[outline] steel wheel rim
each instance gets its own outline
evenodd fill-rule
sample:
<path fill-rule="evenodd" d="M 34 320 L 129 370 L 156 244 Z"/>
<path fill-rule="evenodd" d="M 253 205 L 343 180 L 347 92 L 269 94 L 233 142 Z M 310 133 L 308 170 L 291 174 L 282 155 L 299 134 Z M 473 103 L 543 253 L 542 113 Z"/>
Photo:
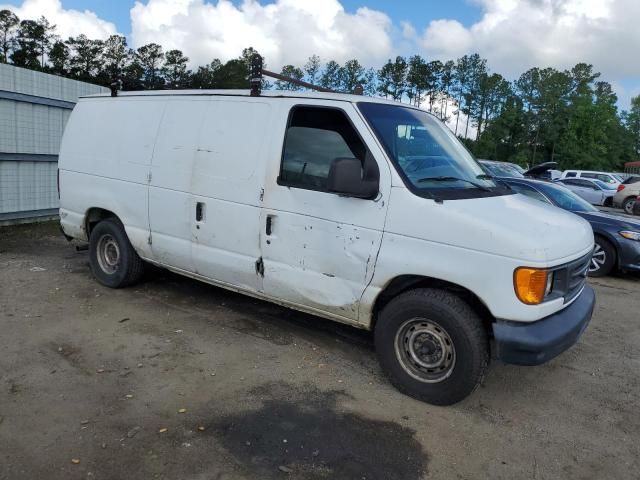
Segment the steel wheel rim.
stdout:
<path fill-rule="evenodd" d="M 589 268 L 589 272 L 595 272 L 601 269 L 607 260 L 606 253 L 599 244 L 596 243 Z"/>
<path fill-rule="evenodd" d="M 416 380 L 427 383 L 435 383 L 443 381 L 451 375 L 455 366 L 456 356 L 454 345 L 447 331 L 434 321 L 423 318 L 413 318 L 403 323 L 396 333 L 394 345 L 397 358 L 404 371 Z"/>
<path fill-rule="evenodd" d="M 97 259 L 100 267 L 106 274 L 113 274 L 118 270 L 120 263 L 120 250 L 118 245 L 114 238 L 110 234 L 106 234 L 99 238 L 97 249 Z"/>

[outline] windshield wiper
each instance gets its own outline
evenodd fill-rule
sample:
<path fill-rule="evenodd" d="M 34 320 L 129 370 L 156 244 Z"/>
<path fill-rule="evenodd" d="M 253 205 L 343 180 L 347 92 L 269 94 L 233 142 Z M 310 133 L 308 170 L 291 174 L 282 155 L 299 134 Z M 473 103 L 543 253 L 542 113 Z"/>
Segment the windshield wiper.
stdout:
<path fill-rule="evenodd" d="M 417 180 L 418 183 L 422 183 L 432 181 L 436 182 L 453 181 L 460 181 L 468 183 L 481 190 L 487 192 L 492 192 L 489 188 L 479 184 L 473 181 L 465 179 L 452 176 L 438 176 L 434 177 L 425 177 Z"/>

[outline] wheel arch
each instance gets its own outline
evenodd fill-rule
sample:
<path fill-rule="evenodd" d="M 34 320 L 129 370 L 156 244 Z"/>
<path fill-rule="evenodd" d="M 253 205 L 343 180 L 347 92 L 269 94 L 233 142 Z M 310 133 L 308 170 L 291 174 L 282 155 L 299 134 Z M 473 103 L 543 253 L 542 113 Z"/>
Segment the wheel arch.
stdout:
<path fill-rule="evenodd" d="M 97 207 L 93 207 L 88 209 L 85 215 L 84 224 L 84 228 L 88 239 L 90 238 L 91 232 L 94 227 L 101 221 L 108 219 L 115 219 L 121 222 L 118 216 L 113 212 L 109 210 L 103 208 Z"/>
<path fill-rule="evenodd" d="M 370 328 L 374 330 L 380 312 L 393 298 L 407 291 L 420 288 L 431 288 L 447 290 L 453 293 L 469 303 L 472 309 L 478 313 L 489 335 L 492 331 L 491 325 L 495 319 L 486 305 L 477 295 L 467 288 L 451 282 L 432 277 L 417 275 L 399 275 L 390 280 L 377 296 L 374 302 L 371 318 L 371 324 Z"/>

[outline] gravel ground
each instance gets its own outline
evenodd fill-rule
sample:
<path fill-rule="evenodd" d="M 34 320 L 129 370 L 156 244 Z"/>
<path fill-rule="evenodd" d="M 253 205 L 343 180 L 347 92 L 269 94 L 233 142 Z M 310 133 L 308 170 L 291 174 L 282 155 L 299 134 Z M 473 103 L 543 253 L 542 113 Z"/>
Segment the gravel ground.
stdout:
<path fill-rule="evenodd" d="M 370 334 L 242 296 L 158 270 L 149 271 L 143 283 L 129 289 L 109 290 L 92 280 L 86 252 L 78 252 L 59 235 L 56 224 L 0 228 L 0 479 L 402 479 L 440 478 L 475 479 L 562 479 L 638 478 L 640 459 L 640 276 L 623 276 L 593 280 L 599 302 L 591 325 L 574 348 L 544 366 L 528 368 L 504 365 L 494 360 L 483 386 L 461 404 L 444 408 L 427 405 L 401 395 L 388 384 L 377 365 Z"/>

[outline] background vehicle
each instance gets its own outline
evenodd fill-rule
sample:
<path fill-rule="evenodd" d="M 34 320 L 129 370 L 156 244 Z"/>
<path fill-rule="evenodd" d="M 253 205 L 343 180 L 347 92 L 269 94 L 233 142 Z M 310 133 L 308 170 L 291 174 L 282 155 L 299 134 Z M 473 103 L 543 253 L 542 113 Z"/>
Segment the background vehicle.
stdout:
<path fill-rule="evenodd" d="M 596 295 L 584 280 L 593 249 L 593 233 L 586 221 L 564 211 L 521 197 L 488 176 L 442 121 L 422 110 L 391 101 L 340 94 L 187 90 L 168 92 L 136 92 L 81 98 L 66 125 L 59 160 L 61 226 L 68 236 L 89 242 L 89 261 L 96 280 L 115 289 L 139 281 L 145 261 L 193 278 L 359 328 L 374 330 L 376 350 L 382 368 L 397 389 L 430 403 L 445 405 L 462 400 L 478 386 L 486 372 L 490 356 L 490 335 L 495 339 L 497 357 L 509 363 L 531 365 L 543 363 L 575 344 L 591 318 Z"/>
<path fill-rule="evenodd" d="M 627 214 L 633 214 L 633 210 L 636 199 L 640 194 L 640 181 L 635 181 L 636 182 L 623 183 L 618 186 L 617 191 L 613 198 L 613 207 L 622 208 Z M 639 180 L 640 180 L 640 177 L 635 177 Z"/>
<path fill-rule="evenodd" d="M 623 179 L 620 175 L 613 173 L 595 171 L 573 170 L 565 170 L 560 177 L 561 179 L 570 178 L 578 178 L 599 180 L 605 183 L 609 184 L 613 184 L 617 187 L 621 182 L 622 184 Z"/>
<path fill-rule="evenodd" d="M 500 181 L 508 185 L 515 191 L 527 196 L 556 206 L 572 212 L 580 216 L 589 222 L 593 229 L 595 237 L 595 249 L 589 269 L 589 275 L 596 277 L 607 275 L 617 268 L 623 270 L 640 271 L 640 221 L 600 211 L 557 182 L 553 184 L 546 182 L 524 179 L 501 179 Z"/>
<path fill-rule="evenodd" d="M 633 215 L 640 215 L 640 196 L 637 197 L 639 198 L 637 198 L 633 208 Z"/>
<path fill-rule="evenodd" d="M 612 205 L 613 198 L 616 193 L 616 186 L 612 184 L 603 182 L 598 180 L 574 178 L 567 178 L 557 181 L 572 191 L 585 200 L 594 205 L 604 206 L 608 206 Z"/>
<path fill-rule="evenodd" d="M 502 177 L 513 178 L 536 178 L 548 180 L 559 178 L 561 172 L 554 169 L 558 166 L 556 162 L 546 162 L 535 166 L 527 170 L 513 163 L 489 160 L 479 160 L 479 163 L 493 176 L 498 178 Z"/>
<path fill-rule="evenodd" d="M 530 178 L 548 181 L 554 181 L 560 178 L 562 172 L 557 169 L 557 165 L 558 166 L 556 162 L 545 162 L 535 166 L 531 168 L 525 173 L 525 177 Z"/>
<path fill-rule="evenodd" d="M 488 160 L 481 159 L 479 162 L 482 166 L 486 168 L 491 175 L 495 177 L 505 177 L 524 178 L 526 171 L 518 165 L 513 163 L 507 162 Z"/>
<path fill-rule="evenodd" d="M 629 174 L 624 174 L 624 176 L 621 174 L 615 174 L 622 177 L 624 178 L 624 179 L 622 183 L 626 185 L 631 184 L 638 182 L 640 182 L 640 177 L 639 175 Z"/>

